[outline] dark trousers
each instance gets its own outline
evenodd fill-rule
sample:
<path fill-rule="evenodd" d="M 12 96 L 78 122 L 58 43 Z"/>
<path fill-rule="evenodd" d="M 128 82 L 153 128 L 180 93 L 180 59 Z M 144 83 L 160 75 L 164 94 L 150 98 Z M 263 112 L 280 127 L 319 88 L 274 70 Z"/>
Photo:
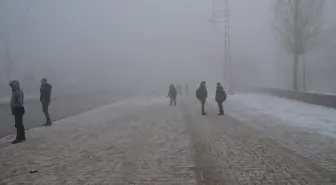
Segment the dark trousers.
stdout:
<path fill-rule="evenodd" d="M 176 98 L 172 98 L 171 96 L 170 101 L 170 105 L 171 107 L 174 101 L 174 103 L 175 107 L 176 105 Z"/>
<path fill-rule="evenodd" d="M 202 114 L 205 113 L 205 104 L 206 100 L 201 100 L 201 108 Z"/>
<path fill-rule="evenodd" d="M 220 114 L 224 114 L 223 105 L 223 101 L 218 101 L 217 103 L 219 108 L 219 112 Z"/>
<path fill-rule="evenodd" d="M 15 126 L 17 130 L 16 140 L 25 140 L 26 138 L 25 133 L 25 129 L 23 123 L 23 115 L 21 114 L 16 114 L 15 117 Z"/>
<path fill-rule="evenodd" d="M 47 124 L 51 124 L 52 123 L 50 118 L 49 111 L 49 106 L 50 102 L 43 102 L 42 105 L 42 109 L 46 119 Z"/>

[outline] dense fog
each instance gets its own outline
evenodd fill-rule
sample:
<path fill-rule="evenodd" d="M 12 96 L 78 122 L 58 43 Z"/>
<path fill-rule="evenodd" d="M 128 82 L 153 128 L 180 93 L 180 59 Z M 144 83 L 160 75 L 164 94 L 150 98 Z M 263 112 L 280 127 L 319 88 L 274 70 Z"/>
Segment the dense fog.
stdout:
<path fill-rule="evenodd" d="M 75 0 L 71 1 L 65 0 L 49 1 L 41 0 L 19 1 L 1 0 L 0 5 L 0 66 L 1 96 L 5 96 L 8 82 L 5 71 L 9 71 L 11 80 L 16 79 L 20 80 L 26 94 L 38 92 L 40 78 L 46 78 L 53 84 L 55 93 L 91 91 L 114 88 L 125 88 L 142 92 L 166 91 L 170 83 L 190 84 L 194 90 L 201 80 L 206 80 L 211 88 L 219 81 L 223 81 L 224 43 L 223 35 L 208 20 L 212 13 L 212 0 L 113 0 Z M 231 0 L 230 5 L 231 43 L 233 80 L 236 86 L 266 86 L 282 88 L 291 88 L 292 69 L 291 56 L 284 52 L 274 38 L 271 23 L 272 19 L 271 4 L 269 0 Z M 336 66 L 334 49 L 336 45 L 336 21 L 333 12 L 336 2 L 332 0 L 328 0 L 324 10 L 323 25 L 318 44 L 305 55 L 307 71 L 307 90 L 329 93 L 336 93 L 335 75 Z M 9 59 L 10 67 L 4 68 L 5 64 Z"/>

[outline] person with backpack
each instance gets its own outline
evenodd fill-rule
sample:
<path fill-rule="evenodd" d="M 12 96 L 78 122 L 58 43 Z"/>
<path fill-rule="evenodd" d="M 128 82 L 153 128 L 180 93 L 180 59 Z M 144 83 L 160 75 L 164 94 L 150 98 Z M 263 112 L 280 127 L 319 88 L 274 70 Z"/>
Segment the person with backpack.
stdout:
<path fill-rule="evenodd" d="M 173 84 L 172 83 L 169 87 L 168 97 L 170 98 L 170 105 L 171 107 L 174 101 L 174 106 L 176 106 L 176 103 L 177 91 Z"/>
<path fill-rule="evenodd" d="M 20 143 L 26 140 L 25 131 L 25 129 L 23 123 L 23 116 L 25 113 L 25 109 L 23 105 L 24 101 L 24 94 L 21 90 L 19 81 L 15 80 L 13 81 L 11 81 L 9 85 L 10 86 L 12 90 L 12 94 L 10 104 L 12 115 L 14 115 L 15 119 L 15 125 L 17 132 L 16 138 L 13 142 L 12 140 L 12 144 L 15 144 Z"/>
<path fill-rule="evenodd" d="M 219 111 L 218 115 L 224 115 L 223 104 L 224 100 L 225 101 L 227 97 L 227 95 L 222 85 L 218 82 L 217 85 L 216 90 L 216 94 L 215 99 L 218 105 L 219 109 Z"/>
<path fill-rule="evenodd" d="M 206 83 L 205 81 L 202 81 L 199 87 L 196 91 L 196 97 L 201 103 L 201 111 L 202 113 L 200 114 L 204 115 L 208 115 L 207 114 L 205 111 L 205 103 L 207 98 L 207 94 Z"/>

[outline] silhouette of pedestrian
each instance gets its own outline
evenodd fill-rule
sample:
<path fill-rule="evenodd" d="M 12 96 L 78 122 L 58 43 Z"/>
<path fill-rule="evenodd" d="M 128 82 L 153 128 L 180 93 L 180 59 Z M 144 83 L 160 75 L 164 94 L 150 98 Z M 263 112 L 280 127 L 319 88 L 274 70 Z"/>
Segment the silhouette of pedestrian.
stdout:
<path fill-rule="evenodd" d="M 223 104 L 224 100 L 225 101 L 227 97 L 227 95 L 222 85 L 218 82 L 217 85 L 216 90 L 216 94 L 215 99 L 218 105 L 219 109 L 219 114 L 217 115 L 224 115 Z"/>
<path fill-rule="evenodd" d="M 176 103 L 177 91 L 173 84 L 172 83 L 169 87 L 169 89 L 168 96 L 166 96 L 170 98 L 170 105 L 171 107 L 174 101 L 174 103 L 175 107 L 176 105 Z"/>
<path fill-rule="evenodd" d="M 47 79 L 43 79 L 41 80 L 40 95 L 40 101 L 42 105 L 42 110 L 44 114 L 46 119 L 46 124 L 45 122 L 44 126 L 50 126 L 52 124 L 51 119 L 49 113 L 49 106 L 51 99 L 51 91 L 52 87 L 47 81 Z"/>
<path fill-rule="evenodd" d="M 26 140 L 25 131 L 25 129 L 23 123 L 23 116 L 25 113 L 24 104 L 23 106 L 24 100 L 24 94 L 21 90 L 19 81 L 15 80 L 13 81 L 11 81 L 9 85 L 11 87 L 12 91 L 11 104 L 10 102 L 11 107 L 11 111 L 15 118 L 15 126 L 17 131 L 16 138 L 13 142 L 12 140 L 12 144 L 15 144 L 20 143 Z"/>
<path fill-rule="evenodd" d="M 202 115 L 207 115 L 207 114 L 204 109 L 205 109 L 205 103 L 207 98 L 207 94 L 206 83 L 205 81 L 202 81 L 199 87 L 196 91 L 196 95 L 197 99 L 201 102 L 201 107 Z"/>

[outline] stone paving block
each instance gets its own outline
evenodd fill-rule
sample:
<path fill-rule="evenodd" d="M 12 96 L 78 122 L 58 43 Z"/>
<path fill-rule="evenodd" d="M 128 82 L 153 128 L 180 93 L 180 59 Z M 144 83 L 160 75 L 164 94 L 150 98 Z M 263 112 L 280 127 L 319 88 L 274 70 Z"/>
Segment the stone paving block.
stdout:
<path fill-rule="evenodd" d="M 166 104 L 163 98 L 145 101 L 136 100 L 120 102 L 106 106 L 62 120 L 47 128 L 38 128 L 28 132 L 28 140 L 23 144 L 3 146 L 0 151 L 0 184 L 44 184 L 49 185 L 71 184 L 146 184 L 179 184 L 196 185 L 195 174 L 191 169 L 195 165 L 191 153 L 191 148 L 182 113 Z M 38 173 L 29 173 L 31 169 L 38 170 Z"/>
<path fill-rule="evenodd" d="M 283 145 L 276 139 L 269 137 L 269 134 L 257 129 L 249 124 L 237 121 L 228 115 L 221 117 L 216 116 L 214 107 L 206 106 L 209 112 L 208 116 L 200 116 L 197 102 L 192 100 L 187 100 L 184 106 L 185 118 L 190 130 L 193 145 L 197 146 L 195 151 L 196 161 L 196 166 L 201 171 L 196 173 L 200 182 L 200 173 L 202 173 L 204 184 L 226 184 L 230 185 L 251 184 L 319 184 L 323 185 L 330 183 L 327 172 L 317 164 L 312 162 L 304 156 L 299 154 Z M 214 175 L 212 165 L 216 164 L 218 169 L 222 171 L 221 175 Z"/>

